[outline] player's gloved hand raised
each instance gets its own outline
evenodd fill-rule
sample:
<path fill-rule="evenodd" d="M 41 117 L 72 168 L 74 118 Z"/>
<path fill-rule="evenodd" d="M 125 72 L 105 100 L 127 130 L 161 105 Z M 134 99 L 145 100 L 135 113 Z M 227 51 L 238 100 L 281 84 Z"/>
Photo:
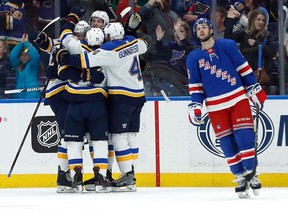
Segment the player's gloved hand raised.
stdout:
<path fill-rule="evenodd" d="M 71 22 L 75 24 L 79 22 L 82 18 L 86 11 L 87 10 L 78 5 L 77 5 L 73 7 L 72 7 L 69 12 L 69 13 L 66 18 L 65 21 L 67 22 Z"/>
<path fill-rule="evenodd" d="M 132 29 L 135 29 L 140 25 L 141 21 L 141 16 L 137 13 L 135 13 L 131 15 L 128 19 L 128 27 Z"/>
<path fill-rule="evenodd" d="M 93 84 L 101 84 L 105 78 L 105 76 L 102 71 L 102 68 L 100 67 L 94 67 L 96 68 L 91 68 L 90 74 L 91 76 L 90 82 Z"/>
<path fill-rule="evenodd" d="M 203 124 L 204 123 L 202 119 L 202 114 L 201 110 L 202 108 L 202 104 L 194 102 L 193 102 L 188 105 L 189 120 L 191 124 L 192 123 L 195 126 L 199 126 Z"/>
<path fill-rule="evenodd" d="M 68 64 L 68 59 L 67 59 L 69 55 L 69 52 L 65 49 L 59 49 L 61 50 L 57 51 L 56 56 L 56 60 L 59 66 L 60 65 L 64 65 Z"/>
<path fill-rule="evenodd" d="M 267 98 L 266 92 L 264 91 L 259 83 L 256 83 L 256 84 L 248 86 L 246 89 L 247 93 L 247 95 L 254 104 L 254 105 L 259 107 L 261 111 L 262 108 L 263 110 L 263 105 L 265 101 Z"/>
<path fill-rule="evenodd" d="M 31 42 L 35 42 L 37 45 L 41 45 L 43 43 L 47 41 L 48 37 L 46 33 L 44 32 L 39 31 L 31 34 L 29 39 L 30 39 Z"/>

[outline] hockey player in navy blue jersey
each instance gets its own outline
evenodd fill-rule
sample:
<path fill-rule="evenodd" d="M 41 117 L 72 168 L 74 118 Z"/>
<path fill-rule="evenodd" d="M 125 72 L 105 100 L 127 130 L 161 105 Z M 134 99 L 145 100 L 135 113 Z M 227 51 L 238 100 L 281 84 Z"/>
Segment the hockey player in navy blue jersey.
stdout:
<path fill-rule="evenodd" d="M 259 195 L 259 191 L 261 184 L 256 174 L 249 180 L 246 176 L 253 171 L 257 163 L 255 163 L 255 139 L 254 124 L 249 99 L 253 102 L 255 106 L 262 108 L 263 104 L 267 97 L 257 80 L 250 66 L 238 49 L 235 41 L 228 39 L 219 39 L 215 41 L 213 38 L 213 27 L 210 21 L 202 17 L 196 21 L 193 27 L 193 33 L 200 39 L 202 48 L 195 49 L 189 54 L 186 62 L 189 74 L 189 91 L 191 95 L 192 103 L 189 104 L 189 118 L 192 124 L 198 126 L 202 125 L 201 111 L 204 101 L 216 138 L 220 140 L 220 146 L 223 151 L 231 171 L 236 177 L 238 185 L 234 190 L 240 198 L 244 198 L 249 197 L 249 188 L 252 187 L 254 195 Z"/>

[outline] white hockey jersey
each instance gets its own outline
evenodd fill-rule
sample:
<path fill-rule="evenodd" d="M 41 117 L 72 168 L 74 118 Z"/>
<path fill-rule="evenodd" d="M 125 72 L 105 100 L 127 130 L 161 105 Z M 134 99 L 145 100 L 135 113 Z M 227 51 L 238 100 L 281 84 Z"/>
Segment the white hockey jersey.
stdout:
<path fill-rule="evenodd" d="M 109 99 L 115 101 L 121 101 L 136 104 L 136 103 L 143 104 L 146 100 L 145 101 L 144 86 L 140 66 L 139 60 L 139 56 L 147 51 L 147 46 L 145 42 L 141 39 L 137 39 L 131 36 L 125 36 L 123 40 L 116 40 L 108 42 L 104 44 L 98 49 L 93 52 L 81 54 L 80 57 L 80 62 L 77 56 L 70 55 L 68 62 L 72 65 L 81 68 L 92 68 L 98 66 L 102 66 L 106 72 L 107 78 L 107 84 Z"/>

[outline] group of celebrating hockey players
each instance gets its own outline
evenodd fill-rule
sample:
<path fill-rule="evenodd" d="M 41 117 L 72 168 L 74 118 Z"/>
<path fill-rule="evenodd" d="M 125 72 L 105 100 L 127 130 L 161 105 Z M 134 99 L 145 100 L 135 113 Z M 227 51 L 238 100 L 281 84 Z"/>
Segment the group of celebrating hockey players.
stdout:
<path fill-rule="evenodd" d="M 140 123 L 140 114 L 145 101 L 144 89 L 139 61 L 139 56 L 147 51 L 147 45 L 142 39 L 126 35 L 123 25 L 119 22 L 109 23 L 109 18 L 105 11 L 95 11 L 92 15 L 89 24 L 80 20 L 85 11 L 78 7 L 71 9 L 62 28 L 60 39 L 51 39 L 43 32 L 38 33 L 35 41 L 43 51 L 51 53 L 51 59 L 47 72 L 48 84 L 45 103 L 51 106 L 61 131 L 62 140 L 58 150 L 59 165 L 58 167 L 57 192 L 61 193 L 82 191 L 84 184 L 87 191 L 105 192 L 116 191 L 136 191 L 136 180 L 134 170 L 135 162 L 138 156 L 139 146 L 138 134 Z M 250 66 L 238 49 L 235 41 L 227 39 L 213 40 L 214 29 L 210 21 L 205 18 L 200 18 L 194 23 L 193 33 L 201 42 L 201 47 L 190 52 L 186 63 L 189 75 L 189 90 L 192 102 L 188 105 L 190 122 L 197 127 L 203 124 L 201 110 L 205 102 L 206 107 L 213 129 L 223 151 L 230 169 L 235 176 L 238 186 L 234 189 L 240 198 L 248 198 L 250 187 L 255 195 L 259 195 L 261 184 L 256 174 L 257 160 L 255 146 L 254 123 L 249 100 L 260 110 L 267 97 L 257 80 Z M 83 182 L 83 162 L 82 153 L 84 142 L 84 137 L 87 137 L 93 165 L 94 178 Z M 122 176 L 115 181 L 112 177 L 112 165 L 114 154 Z M 140 21 L 139 16 L 134 14 L 129 18 Z"/>
<path fill-rule="evenodd" d="M 62 193 L 78 192 L 83 190 L 83 184 L 87 191 L 105 192 L 118 191 L 136 191 L 136 179 L 134 172 L 134 164 L 138 157 L 138 149 L 139 141 L 137 137 L 140 125 L 140 114 L 145 101 L 144 89 L 139 62 L 139 55 L 147 51 L 147 47 L 145 42 L 132 36 L 125 36 L 124 26 L 120 22 L 109 23 L 109 17 L 105 11 L 95 11 L 91 16 L 90 25 L 81 19 L 85 11 L 80 7 L 73 7 L 62 26 L 60 38 L 54 40 L 50 38 L 43 32 L 37 33 L 35 40 L 42 50 L 51 54 L 51 60 L 46 73 L 48 79 L 48 86 L 46 92 L 45 104 L 50 105 L 54 113 L 60 129 L 62 138 L 58 151 L 59 165 L 58 164 L 57 192 Z M 84 143 L 84 137 L 87 137 L 93 165 L 94 178 L 83 182 L 83 160 L 82 151 Z M 118 179 L 113 180 L 111 171 L 114 153 L 122 176 Z M 110 144 L 108 149 L 108 140 Z"/>

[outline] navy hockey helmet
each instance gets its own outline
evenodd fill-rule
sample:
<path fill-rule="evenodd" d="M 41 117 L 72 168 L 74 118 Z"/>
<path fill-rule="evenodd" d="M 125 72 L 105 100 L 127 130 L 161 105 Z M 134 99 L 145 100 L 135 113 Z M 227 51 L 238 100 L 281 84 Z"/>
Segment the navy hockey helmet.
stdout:
<path fill-rule="evenodd" d="M 196 37 L 197 36 L 196 31 L 197 26 L 201 24 L 206 24 L 208 25 L 210 29 L 214 30 L 213 26 L 210 20 L 206 18 L 201 18 L 197 20 L 196 20 L 193 26 L 193 33 Z"/>

